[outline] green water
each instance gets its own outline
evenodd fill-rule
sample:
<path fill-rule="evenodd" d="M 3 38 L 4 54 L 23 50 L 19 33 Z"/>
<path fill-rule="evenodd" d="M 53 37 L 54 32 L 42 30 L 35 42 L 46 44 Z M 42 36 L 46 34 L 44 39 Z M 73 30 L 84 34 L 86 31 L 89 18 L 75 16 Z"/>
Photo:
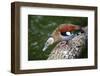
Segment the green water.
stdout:
<path fill-rule="evenodd" d="M 88 18 L 86 17 L 69 17 L 65 16 L 67 17 L 61 16 L 50 16 L 34 15 L 28 15 L 28 60 L 46 60 L 48 57 L 51 51 L 55 46 L 56 44 L 50 46 L 47 50 L 43 52 L 42 50 L 46 41 L 55 28 L 61 24 L 67 24 L 69 23 L 78 25 L 83 26 L 87 26 L 88 22 Z M 84 58 L 84 56 L 87 57 L 87 52 L 85 52 L 83 56 Z"/>

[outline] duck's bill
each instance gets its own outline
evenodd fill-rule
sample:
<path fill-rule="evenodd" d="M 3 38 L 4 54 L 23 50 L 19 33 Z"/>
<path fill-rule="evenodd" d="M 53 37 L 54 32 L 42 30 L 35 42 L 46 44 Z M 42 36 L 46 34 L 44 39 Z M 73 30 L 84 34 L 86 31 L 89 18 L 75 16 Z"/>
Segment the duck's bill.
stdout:
<path fill-rule="evenodd" d="M 46 42 L 44 48 L 41 50 L 45 51 L 48 47 L 48 46 L 53 44 L 54 42 L 54 40 L 51 36 Z"/>
<path fill-rule="evenodd" d="M 44 51 L 49 47 L 45 45 L 43 49 L 41 50 Z"/>

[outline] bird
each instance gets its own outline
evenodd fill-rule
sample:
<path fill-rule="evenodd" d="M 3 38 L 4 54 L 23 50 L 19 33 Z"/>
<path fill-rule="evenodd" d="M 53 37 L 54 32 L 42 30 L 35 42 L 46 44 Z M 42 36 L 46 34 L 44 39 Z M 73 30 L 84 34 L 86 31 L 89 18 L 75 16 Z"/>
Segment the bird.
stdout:
<path fill-rule="evenodd" d="M 43 48 L 42 51 L 45 51 L 48 47 L 49 46 L 55 43 L 62 41 L 68 41 L 73 38 L 77 35 L 81 33 L 84 33 L 84 31 L 81 26 L 73 24 L 60 24 L 51 34 L 50 36 L 45 43 Z"/>

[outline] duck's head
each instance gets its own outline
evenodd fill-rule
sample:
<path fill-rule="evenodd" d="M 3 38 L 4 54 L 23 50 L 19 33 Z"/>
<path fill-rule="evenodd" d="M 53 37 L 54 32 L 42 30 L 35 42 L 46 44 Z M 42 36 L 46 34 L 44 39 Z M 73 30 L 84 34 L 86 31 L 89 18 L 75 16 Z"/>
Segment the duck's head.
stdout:
<path fill-rule="evenodd" d="M 73 38 L 74 37 L 74 33 L 72 32 L 79 30 L 81 30 L 81 27 L 77 25 L 69 24 L 62 24 L 56 28 L 52 33 L 51 35 L 47 40 L 45 44 L 43 49 L 41 50 L 45 51 L 48 47 L 49 46 L 55 43 L 56 42 L 58 42 L 64 40 L 68 41 L 69 40 Z"/>

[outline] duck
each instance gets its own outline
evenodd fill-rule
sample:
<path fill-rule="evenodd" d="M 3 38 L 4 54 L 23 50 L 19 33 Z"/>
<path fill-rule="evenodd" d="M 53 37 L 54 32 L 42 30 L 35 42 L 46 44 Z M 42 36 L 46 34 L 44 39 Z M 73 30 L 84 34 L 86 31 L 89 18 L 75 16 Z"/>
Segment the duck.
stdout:
<path fill-rule="evenodd" d="M 50 36 L 45 43 L 43 48 L 42 51 L 46 51 L 47 48 L 51 45 L 58 42 L 62 41 L 66 41 L 67 42 L 73 38 L 77 35 L 81 33 L 84 33 L 84 31 L 80 25 L 70 24 L 60 24 L 51 34 Z"/>

